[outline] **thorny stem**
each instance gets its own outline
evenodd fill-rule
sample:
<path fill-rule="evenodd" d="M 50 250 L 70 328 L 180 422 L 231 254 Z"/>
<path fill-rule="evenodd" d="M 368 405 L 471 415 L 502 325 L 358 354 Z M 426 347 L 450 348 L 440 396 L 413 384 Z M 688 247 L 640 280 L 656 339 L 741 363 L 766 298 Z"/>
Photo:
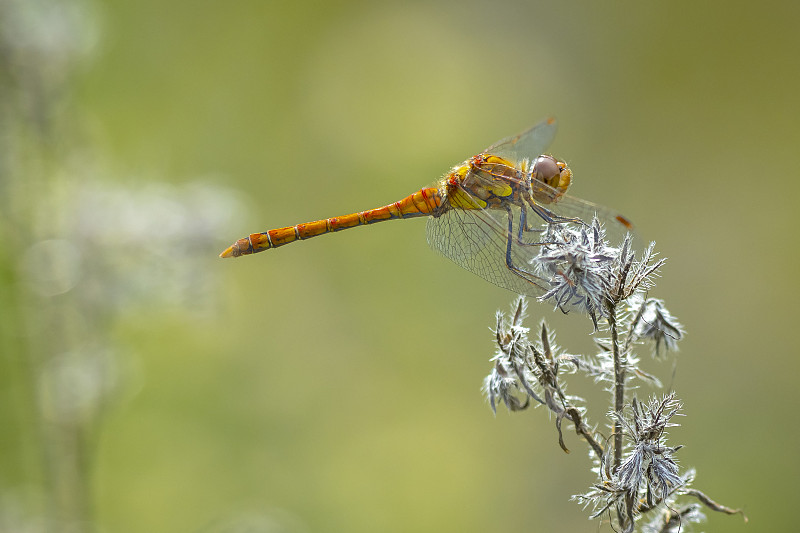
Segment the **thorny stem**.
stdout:
<path fill-rule="evenodd" d="M 555 412 L 559 416 L 567 416 L 573 423 L 576 433 L 584 438 L 593 450 L 599 459 L 603 458 L 604 451 L 603 447 L 594 437 L 591 430 L 584 421 L 579 410 L 570 403 L 563 391 L 555 375 L 551 375 L 550 380 L 550 384 L 556 392 L 563 409 L 563 413 Z M 545 373 L 545 375 L 549 374 L 548 370 L 542 363 L 539 358 L 541 357 L 537 350 L 532 346 L 537 364 Z M 569 452 L 560 437 L 560 443 L 563 450 L 568 453 Z"/>
<path fill-rule="evenodd" d="M 543 323 L 541 335 L 543 353 L 538 350 L 535 345 L 529 344 L 528 348 L 532 352 L 534 361 L 547 383 L 556 393 L 564 411 L 560 412 L 549 402 L 545 402 L 559 417 L 566 416 L 572 421 L 577 434 L 583 437 L 597 455 L 598 459 L 602 458 L 604 451 L 603 447 L 594 437 L 589 427 L 585 424 L 579 410 L 570 403 L 563 391 L 558 379 L 558 364 L 553 370 L 545 360 L 545 356 L 549 362 L 554 362 L 554 357 L 548 339 L 547 330 Z M 560 423 L 559 426 L 559 441 L 562 448 L 565 452 L 569 453 L 561 438 Z"/>
<path fill-rule="evenodd" d="M 694 496 L 704 505 L 715 511 L 731 515 L 736 514 L 741 514 L 745 522 L 747 522 L 748 518 L 741 509 L 736 509 L 728 507 L 718 503 L 699 490 L 690 488 L 686 488 L 682 491 L 688 495 Z"/>
<path fill-rule="evenodd" d="M 608 314 L 608 322 L 611 335 L 611 345 L 613 358 L 615 382 L 614 389 L 614 409 L 617 414 L 614 424 L 614 457 L 612 471 L 617 473 L 622 462 L 623 438 L 621 415 L 624 407 L 625 385 L 625 371 L 622 364 L 617 328 L 616 315 L 616 306 L 614 302 L 608 300 L 607 304 Z M 621 524 L 627 524 L 623 531 L 627 532 L 633 530 L 634 521 L 632 514 L 634 507 L 632 497 L 629 493 L 625 499 L 625 509 L 617 509 L 618 516 Z"/>
<path fill-rule="evenodd" d="M 573 423 L 577 434 L 583 437 L 591 447 L 599 459 L 602 458 L 604 451 L 602 446 L 594 437 L 590 429 L 586 425 L 583 420 L 578 409 L 566 403 L 566 414 L 569 416 Z"/>
<path fill-rule="evenodd" d="M 608 322 L 611 334 L 611 341 L 613 357 L 615 378 L 614 395 L 614 409 L 617 414 L 622 413 L 624 405 L 625 387 L 625 371 L 622 365 L 618 336 L 616 319 L 615 306 L 609 302 L 608 307 Z M 616 417 L 614 424 L 614 453 L 613 472 L 618 469 L 622 461 L 623 441 L 622 424 L 620 418 Z"/>
<path fill-rule="evenodd" d="M 681 521 L 694 510 L 697 504 L 690 504 L 677 508 L 667 507 L 663 519 L 663 525 L 658 531 L 661 533 L 666 533 L 674 531 L 675 526 L 680 525 Z M 742 510 L 728 507 L 718 503 L 699 490 L 684 487 L 680 489 L 684 494 L 696 497 L 705 506 L 715 511 L 730 515 L 740 514 L 746 524 L 749 520 Z M 658 509 L 663 500 L 651 505 L 642 505 L 638 511 L 642 514 Z"/>

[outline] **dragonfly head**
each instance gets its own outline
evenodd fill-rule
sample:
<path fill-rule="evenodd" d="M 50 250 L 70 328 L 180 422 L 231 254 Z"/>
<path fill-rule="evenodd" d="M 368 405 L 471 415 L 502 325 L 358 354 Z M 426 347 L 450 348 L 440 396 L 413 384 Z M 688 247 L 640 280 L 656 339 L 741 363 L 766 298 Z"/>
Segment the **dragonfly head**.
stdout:
<path fill-rule="evenodd" d="M 539 202 L 545 204 L 554 203 L 564 195 L 570 185 L 572 174 L 566 163 L 548 155 L 542 155 L 533 160 L 532 173 L 532 181 L 531 186 L 534 199 Z"/>

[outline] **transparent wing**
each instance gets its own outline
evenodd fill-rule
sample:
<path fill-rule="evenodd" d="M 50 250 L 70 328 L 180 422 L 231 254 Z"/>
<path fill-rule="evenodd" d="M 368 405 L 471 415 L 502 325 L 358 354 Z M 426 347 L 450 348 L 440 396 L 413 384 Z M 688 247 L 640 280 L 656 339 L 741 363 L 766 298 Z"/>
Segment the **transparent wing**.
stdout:
<path fill-rule="evenodd" d="M 485 209 L 479 208 L 479 202 L 462 187 L 456 191 L 451 191 L 451 196 L 457 196 L 459 204 L 468 208 L 452 207 L 439 217 L 428 219 L 426 230 L 428 243 L 431 247 L 463 268 L 498 286 L 519 294 L 537 297 L 548 291 L 552 284 L 536 274 L 531 262 L 540 252 L 540 241 L 548 222 L 531 207 L 524 207 L 508 202 L 498 208 Z M 619 245 L 627 232 L 633 234 L 633 227 L 627 218 L 610 209 L 576 198 L 564 196 L 558 203 L 545 206 L 542 214 L 548 213 L 556 217 L 577 218 L 590 225 L 595 216 L 603 223 L 610 244 Z M 482 179 L 473 174 L 471 179 Z"/>
<path fill-rule="evenodd" d="M 548 210 L 559 216 L 569 218 L 578 218 L 590 225 L 594 216 L 602 223 L 606 231 L 607 239 L 611 245 L 619 245 L 628 232 L 638 240 L 636 231 L 631 220 L 615 210 L 564 194 L 557 203 L 543 206 Z M 532 220 L 530 223 L 534 224 L 538 221 Z"/>
<path fill-rule="evenodd" d="M 532 159 L 540 155 L 544 154 L 546 149 L 552 142 L 556 134 L 557 126 L 555 118 L 550 117 L 532 127 L 532 128 L 517 135 L 505 138 L 495 143 L 484 150 L 484 153 L 489 153 L 503 157 L 510 160 L 515 163 L 525 158 Z"/>
<path fill-rule="evenodd" d="M 531 259 L 537 255 L 540 247 L 534 244 L 522 244 L 517 238 L 520 230 L 521 210 L 517 205 L 508 205 L 506 209 L 467 209 L 453 208 L 437 218 L 429 218 L 426 229 L 428 242 L 431 247 L 460 266 L 494 284 L 516 293 L 535 297 L 543 294 L 551 287 L 546 280 L 534 274 Z M 524 241 L 536 242 L 541 234 L 528 232 Z M 509 236 L 512 240 L 510 253 L 508 249 Z M 508 258 L 517 272 L 509 267 Z M 509 215 L 511 223 L 509 228 Z"/>

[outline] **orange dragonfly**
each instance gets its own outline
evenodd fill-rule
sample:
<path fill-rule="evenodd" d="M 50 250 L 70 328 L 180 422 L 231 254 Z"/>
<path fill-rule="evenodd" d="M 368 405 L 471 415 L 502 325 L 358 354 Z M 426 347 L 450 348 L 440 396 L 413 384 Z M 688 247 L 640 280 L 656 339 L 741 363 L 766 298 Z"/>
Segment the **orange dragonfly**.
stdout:
<path fill-rule="evenodd" d="M 427 239 L 430 246 L 462 267 L 496 285 L 523 295 L 540 296 L 550 289 L 549 282 L 535 274 L 531 264 L 542 243 L 535 240 L 544 230 L 530 227 L 530 213 L 536 214 L 545 224 L 570 223 L 583 224 L 597 215 L 609 234 L 618 237 L 633 229 L 632 224 L 626 217 L 602 207 L 565 194 L 572 179 L 572 172 L 564 162 L 543 152 L 555 137 L 556 121 L 550 117 L 521 134 L 503 139 L 455 167 L 434 186 L 424 188 L 392 204 L 365 211 L 252 234 L 239 240 L 219 255 L 224 258 L 251 254 L 329 233 L 388 220 L 427 216 Z"/>

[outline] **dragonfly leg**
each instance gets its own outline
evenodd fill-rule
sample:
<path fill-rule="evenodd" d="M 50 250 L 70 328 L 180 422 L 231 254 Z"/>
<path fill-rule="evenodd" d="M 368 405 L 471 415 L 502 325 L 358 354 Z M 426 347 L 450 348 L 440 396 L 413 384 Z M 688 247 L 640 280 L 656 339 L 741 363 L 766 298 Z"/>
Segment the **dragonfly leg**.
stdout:
<path fill-rule="evenodd" d="M 539 246 L 553 244 L 553 242 L 545 241 L 526 242 L 523 238 L 524 233 L 535 233 L 539 234 L 543 233 L 545 229 L 532 228 L 529 225 L 527 214 L 527 207 L 523 205 L 520 212 L 520 220 L 519 229 L 517 235 L 517 244 L 521 246 Z M 547 223 L 582 223 L 581 219 L 573 219 L 562 217 L 558 217 L 550 213 L 554 218 Z"/>
<path fill-rule="evenodd" d="M 523 240 L 523 235 L 526 233 L 535 233 L 540 234 L 544 232 L 544 229 L 530 227 L 527 215 L 527 207 L 522 204 L 520 214 L 520 220 L 518 234 L 518 243 L 521 245 L 538 245 L 543 244 L 538 242 L 528 243 Z"/>
<path fill-rule="evenodd" d="M 588 226 L 586 222 L 579 218 L 575 217 L 565 217 L 557 215 L 544 207 L 533 202 L 530 202 L 532 210 L 540 217 L 549 224 L 575 223 Z"/>
<path fill-rule="evenodd" d="M 521 245 L 539 245 L 543 243 L 526 243 L 522 242 L 522 237 L 523 229 L 527 225 L 526 220 L 525 209 L 521 210 L 519 231 L 517 235 L 514 234 L 513 221 L 513 214 L 510 208 L 507 208 L 508 228 L 506 250 L 506 264 L 509 270 L 524 280 L 536 286 L 542 286 L 537 282 L 540 279 L 532 273 L 515 266 L 512 259 L 512 248 L 515 241 Z"/>

